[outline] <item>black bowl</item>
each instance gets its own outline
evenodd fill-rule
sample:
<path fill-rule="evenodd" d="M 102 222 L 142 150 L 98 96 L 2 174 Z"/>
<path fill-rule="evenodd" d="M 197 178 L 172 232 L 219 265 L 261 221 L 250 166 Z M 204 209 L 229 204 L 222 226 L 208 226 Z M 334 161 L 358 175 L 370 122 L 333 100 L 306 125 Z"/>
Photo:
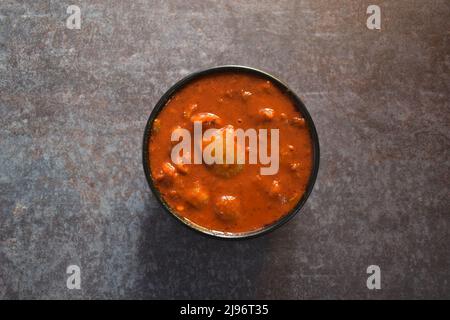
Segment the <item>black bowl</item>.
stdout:
<path fill-rule="evenodd" d="M 227 239 L 238 239 L 249 238 L 265 234 L 279 227 L 288 221 L 301 210 L 312 190 L 318 173 L 320 153 L 318 136 L 312 119 L 303 102 L 282 82 L 273 76 L 265 72 L 249 67 L 234 65 L 228 65 L 210 68 L 202 71 L 192 73 L 176 83 L 162 96 L 152 111 L 147 122 L 144 133 L 143 144 L 143 166 L 147 181 L 152 191 L 160 203 L 170 215 L 191 229 L 212 237 Z M 223 72 L 242 73 L 248 73 L 269 80 L 291 98 L 297 108 L 305 119 L 307 123 L 312 141 L 313 151 L 313 166 L 306 190 L 303 196 L 291 211 L 276 221 L 259 229 L 247 232 L 230 233 L 211 230 L 196 224 L 180 216 L 173 210 L 169 206 L 161 196 L 154 184 L 149 166 L 149 160 L 151 156 L 148 148 L 150 140 L 151 131 L 154 120 L 169 100 L 174 94 L 188 83 L 203 76 L 216 73 L 225 73 Z"/>

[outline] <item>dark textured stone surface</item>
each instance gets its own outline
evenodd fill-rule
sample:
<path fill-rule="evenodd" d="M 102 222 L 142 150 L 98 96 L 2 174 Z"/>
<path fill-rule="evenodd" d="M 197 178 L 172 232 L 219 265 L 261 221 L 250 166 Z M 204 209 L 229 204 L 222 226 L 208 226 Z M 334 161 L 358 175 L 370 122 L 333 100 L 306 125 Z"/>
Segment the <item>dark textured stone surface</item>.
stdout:
<path fill-rule="evenodd" d="M 449 1 L 375 1 L 382 9 L 382 31 L 371 31 L 365 28 L 367 1 L 186 1 L 114 1 L 0 0 L 0 298 L 435 298 L 450 298 L 450 187 L 450 38 Z M 221 64 L 243 64 L 269 71 L 285 81 L 303 98 L 317 125 L 322 153 L 318 183 L 303 212 L 284 227 L 265 237 L 239 242 L 226 242 L 205 238 L 181 226 L 161 210 L 146 184 L 141 163 L 141 145 L 144 126 L 153 105 L 170 85 L 192 71 Z M 382 290 L 372 292 L 366 288 L 366 267 L 374 263 L 382 268 Z M 65 29 L 66 7 L 74 3 L 82 7 L 82 30 Z M 69 264 L 79 264 L 82 272 L 82 290 L 67 290 L 65 269 Z"/>

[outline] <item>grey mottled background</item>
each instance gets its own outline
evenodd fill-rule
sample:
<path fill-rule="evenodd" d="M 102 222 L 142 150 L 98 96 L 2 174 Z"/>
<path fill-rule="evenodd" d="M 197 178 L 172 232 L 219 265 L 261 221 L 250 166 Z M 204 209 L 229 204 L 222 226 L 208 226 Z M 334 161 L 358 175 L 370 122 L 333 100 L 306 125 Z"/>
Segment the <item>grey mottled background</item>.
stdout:
<path fill-rule="evenodd" d="M 450 104 L 450 1 L 316 1 L 112 1 L 0 0 L 0 298 L 292 298 L 450 298 Z M 243 242 L 225 242 L 202 237 L 178 224 L 159 208 L 146 183 L 141 165 L 141 147 L 144 125 L 153 106 L 169 86 L 192 71 L 221 64 L 243 64 L 266 70 L 284 80 L 303 98 L 316 123 L 321 143 L 321 168 L 316 186 L 303 212 L 284 227 L 265 237 Z M 382 267 L 382 290 L 372 292 L 366 288 L 366 267 L 372 263 Z M 66 7 L 76 3 L 82 8 L 82 30 L 65 29 Z M 66 290 L 66 267 L 70 264 L 79 264 L 82 271 L 82 290 Z M 382 11 L 382 31 L 369 31 L 366 26 L 368 4 L 379 4 Z"/>

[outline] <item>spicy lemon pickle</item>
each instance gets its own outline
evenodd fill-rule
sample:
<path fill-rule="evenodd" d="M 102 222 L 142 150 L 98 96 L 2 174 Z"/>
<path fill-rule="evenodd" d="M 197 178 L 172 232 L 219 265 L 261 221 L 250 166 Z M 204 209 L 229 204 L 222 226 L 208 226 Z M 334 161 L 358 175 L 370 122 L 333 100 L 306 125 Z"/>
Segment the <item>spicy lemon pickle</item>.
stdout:
<path fill-rule="evenodd" d="M 303 116 L 290 97 L 268 79 L 249 73 L 227 72 L 206 75 L 187 83 L 170 98 L 153 122 L 149 145 L 149 163 L 152 179 L 162 198 L 175 214 L 209 230 L 225 232 L 246 232 L 260 229 L 278 220 L 292 210 L 303 196 L 307 188 L 313 168 L 313 145 L 309 128 Z M 196 164 L 184 161 L 173 161 L 171 155 L 175 142 L 171 138 L 174 131 L 181 128 L 188 130 L 193 134 L 194 122 L 201 122 L 203 130 L 215 128 L 223 131 L 240 129 L 279 129 L 279 169 L 274 175 L 262 175 L 260 169 L 266 165 L 251 163 Z M 212 142 L 207 139 L 201 143 L 203 148 Z M 249 152 L 248 144 L 245 151 Z M 224 149 L 223 156 L 228 152 Z"/>

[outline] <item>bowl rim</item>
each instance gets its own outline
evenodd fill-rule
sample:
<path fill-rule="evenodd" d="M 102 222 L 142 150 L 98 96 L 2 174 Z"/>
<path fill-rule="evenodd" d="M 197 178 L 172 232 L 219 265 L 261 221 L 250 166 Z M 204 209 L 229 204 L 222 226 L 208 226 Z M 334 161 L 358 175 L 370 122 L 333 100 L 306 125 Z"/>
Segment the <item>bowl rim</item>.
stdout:
<path fill-rule="evenodd" d="M 149 186 L 157 200 L 167 213 L 186 227 L 199 233 L 210 237 L 230 240 L 249 239 L 266 234 L 282 226 L 300 212 L 310 195 L 316 182 L 320 163 L 320 152 L 319 139 L 315 125 L 306 107 L 300 98 L 283 82 L 274 76 L 264 71 L 251 67 L 240 65 L 221 65 L 193 72 L 184 77 L 171 86 L 161 97 L 154 107 L 149 116 L 144 131 L 142 156 L 144 172 Z M 151 173 L 149 160 L 151 156 L 149 146 L 153 122 L 165 106 L 172 96 L 190 82 L 207 75 L 228 72 L 249 73 L 269 80 L 291 98 L 295 106 L 306 120 L 312 141 L 313 153 L 313 165 L 310 177 L 305 191 L 302 197 L 290 211 L 279 219 L 270 224 L 255 230 L 244 232 L 223 232 L 208 229 L 178 215 L 164 200 L 154 183 Z"/>

